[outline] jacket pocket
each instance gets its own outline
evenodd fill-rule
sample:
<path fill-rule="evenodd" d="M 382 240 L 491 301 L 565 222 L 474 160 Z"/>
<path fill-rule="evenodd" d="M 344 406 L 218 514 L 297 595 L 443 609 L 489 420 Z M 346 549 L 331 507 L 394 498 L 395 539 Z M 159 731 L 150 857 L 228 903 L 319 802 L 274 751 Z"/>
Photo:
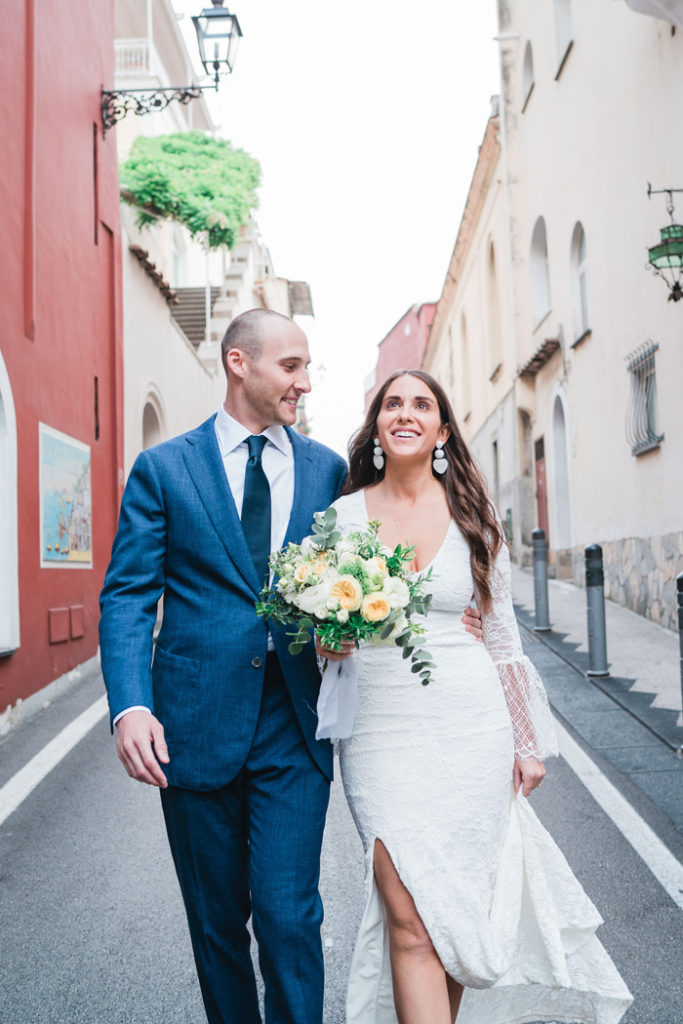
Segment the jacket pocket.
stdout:
<path fill-rule="evenodd" d="M 157 644 L 155 648 L 152 669 L 154 704 L 154 713 L 163 726 L 170 756 L 179 751 L 188 743 L 197 727 L 200 679 L 200 661 L 168 652 Z"/>

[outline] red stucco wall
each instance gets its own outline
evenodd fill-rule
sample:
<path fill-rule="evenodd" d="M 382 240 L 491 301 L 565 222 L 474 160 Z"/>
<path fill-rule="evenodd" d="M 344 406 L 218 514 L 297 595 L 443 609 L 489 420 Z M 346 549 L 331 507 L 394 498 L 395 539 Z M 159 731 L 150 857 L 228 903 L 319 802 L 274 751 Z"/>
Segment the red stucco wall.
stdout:
<path fill-rule="evenodd" d="M 0 289 L 1 303 L 0 347 L 10 382 L 16 414 L 18 458 L 18 553 L 21 643 L 16 653 L 0 659 L 0 712 L 92 656 L 97 650 L 98 597 L 114 534 L 122 475 L 122 370 L 120 256 L 117 165 L 114 132 L 102 139 L 99 109 L 101 87 L 113 81 L 113 0 L 89 4 L 74 0 L 46 4 L 35 0 L 0 0 L 4 88 L 0 90 L 0 121 L 3 125 L 0 155 Z M 40 568 L 39 504 L 39 421 L 90 446 L 92 480 L 93 568 Z M 48 630 L 49 609 L 76 607 L 84 605 L 85 635 L 50 644 Z M 95 435 L 94 377 L 99 383 L 99 439 Z"/>
<path fill-rule="evenodd" d="M 365 395 L 365 407 L 367 411 L 376 392 L 388 376 L 397 369 L 415 369 L 420 367 L 436 308 L 436 303 L 431 302 L 411 307 L 382 340 L 379 344 L 374 386 Z"/>

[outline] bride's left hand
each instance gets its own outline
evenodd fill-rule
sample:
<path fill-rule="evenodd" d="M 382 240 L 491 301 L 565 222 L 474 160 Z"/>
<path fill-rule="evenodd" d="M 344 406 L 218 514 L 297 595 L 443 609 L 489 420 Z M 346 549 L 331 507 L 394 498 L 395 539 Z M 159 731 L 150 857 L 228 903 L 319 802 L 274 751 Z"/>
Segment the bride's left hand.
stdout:
<path fill-rule="evenodd" d="M 546 771 L 544 763 L 533 757 L 523 758 L 515 757 L 513 772 L 513 777 L 515 792 L 519 792 L 520 784 L 523 788 L 523 796 L 528 797 L 532 790 L 540 786 L 545 775 Z"/>

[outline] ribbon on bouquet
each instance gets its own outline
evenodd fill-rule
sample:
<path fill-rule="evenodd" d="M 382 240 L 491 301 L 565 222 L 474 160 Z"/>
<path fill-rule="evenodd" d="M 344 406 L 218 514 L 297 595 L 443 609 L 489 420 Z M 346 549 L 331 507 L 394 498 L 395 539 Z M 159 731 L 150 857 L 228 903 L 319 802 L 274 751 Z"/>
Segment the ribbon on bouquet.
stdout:
<path fill-rule="evenodd" d="M 358 691 L 355 659 L 352 655 L 338 662 L 327 662 L 323 672 L 317 707 L 318 723 L 316 731 L 316 739 L 346 739 L 351 735 L 358 704 Z"/>

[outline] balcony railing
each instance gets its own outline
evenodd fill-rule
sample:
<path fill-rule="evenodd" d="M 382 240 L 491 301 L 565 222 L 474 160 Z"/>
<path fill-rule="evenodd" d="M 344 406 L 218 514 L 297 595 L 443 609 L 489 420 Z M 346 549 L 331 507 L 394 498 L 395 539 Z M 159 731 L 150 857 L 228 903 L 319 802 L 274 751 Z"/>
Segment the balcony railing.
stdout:
<path fill-rule="evenodd" d="M 147 38 L 133 39 L 115 39 L 115 76 L 120 77 L 138 77 L 152 74 L 152 56 L 150 42 Z"/>

